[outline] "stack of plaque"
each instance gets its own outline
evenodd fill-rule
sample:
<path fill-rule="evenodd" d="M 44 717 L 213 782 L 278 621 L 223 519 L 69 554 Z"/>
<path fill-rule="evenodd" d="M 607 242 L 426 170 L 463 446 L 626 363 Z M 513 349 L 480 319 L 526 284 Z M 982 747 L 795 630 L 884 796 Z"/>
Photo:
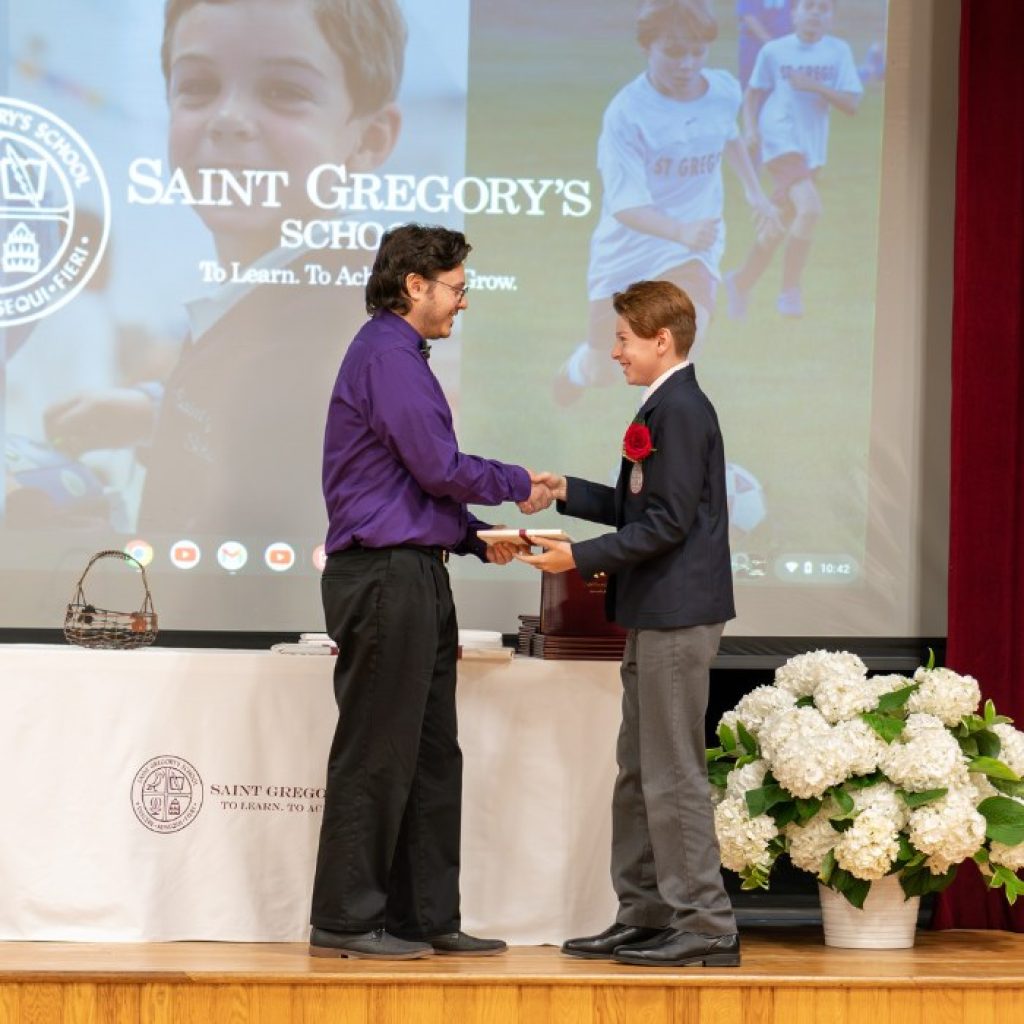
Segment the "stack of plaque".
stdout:
<path fill-rule="evenodd" d="M 620 661 L 624 650 L 625 637 L 617 638 L 612 637 L 606 638 L 549 637 L 542 634 L 535 634 L 530 641 L 530 656 L 551 660 L 605 660 Z"/>
<path fill-rule="evenodd" d="M 516 653 L 521 656 L 531 656 L 531 639 L 540 629 L 540 615 L 526 615 L 520 614 L 518 618 L 520 623 L 517 640 Z"/>
<path fill-rule="evenodd" d="M 521 653 L 550 660 L 621 660 L 627 631 L 606 619 L 604 603 L 608 580 L 603 576 L 587 581 L 576 572 L 542 575 L 541 616 L 520 616 L 519 647 Z"/>

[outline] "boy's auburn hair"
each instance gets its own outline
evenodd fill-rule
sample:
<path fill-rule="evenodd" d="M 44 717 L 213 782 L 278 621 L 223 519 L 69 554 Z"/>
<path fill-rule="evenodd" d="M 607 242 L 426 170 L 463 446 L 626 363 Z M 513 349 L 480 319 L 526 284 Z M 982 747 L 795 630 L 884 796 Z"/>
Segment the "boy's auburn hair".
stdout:
<path fill-rule="evenodd" d="M 676 285 L 666 280 L 634 282 L 625 291 L 614 293 L 612 301 L 615 312 L 625 319 L 630 328 L 639 338 L 650 339 L 663 327 L 672 334 L 676 354 L 685 358 L 693 345 L 696 332 L 696 316 L 694 306 L 688 295 Z"/>
<path fill-rule="evenodd" d="M 373 113 L 395 99 L 401 82 L 407 36 L 406 22 L 395 0 L 307 0 L 326 42 L 341 61 L 353 106 L 353 117 Z M 166 0 L 161 60 L 165 82 L 170 81 L 170 63 L 174 31 L 180 18 L 188 11 L 202 3 L 243 3 L 247 0 Z"/>
<path fill-rule="evenodd" d="M 661 36 L 678 29 L 685 35 L 701 43 L 712 43 L 718 36 L 718 23 L 707 0 L 639 0 L 636 27 L 636 38 L 641 47 L 647 49 Z"/>

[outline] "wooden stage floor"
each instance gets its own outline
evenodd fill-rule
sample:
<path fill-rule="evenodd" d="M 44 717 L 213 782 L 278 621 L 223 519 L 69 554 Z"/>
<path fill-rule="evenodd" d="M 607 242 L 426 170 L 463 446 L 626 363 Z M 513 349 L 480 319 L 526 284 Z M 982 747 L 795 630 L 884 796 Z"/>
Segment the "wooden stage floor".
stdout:
<path fill-rule="evenodd" d="M 906 1024 L 1024 1024 L 1024 935 L 975 931 L 919 932 L 917 946 L 911 950 L 871 951 L 826 949 L 816 927 L 745 930 L 743 967 L 736 969 L 647 969 L 562 957 L 554 947 L 516 947 L 503 956 L 484 958 L 439 957 L 399 963 L 310 958 L 304 944 L 171 943 L 143 944 L 0 943 L 0 1023 L 179 1024 L 336 1021 L 351 1024 L 569 1024 L 599 1021 L 609 1024 L 670 1021 L 682 1024 Z"/>

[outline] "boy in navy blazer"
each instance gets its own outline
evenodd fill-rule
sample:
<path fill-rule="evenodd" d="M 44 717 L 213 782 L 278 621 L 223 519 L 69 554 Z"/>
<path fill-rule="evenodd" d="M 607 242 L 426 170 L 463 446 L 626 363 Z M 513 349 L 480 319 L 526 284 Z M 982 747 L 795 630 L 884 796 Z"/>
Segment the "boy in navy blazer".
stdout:
<path fill-rule="evenodd" d="M 726 621 L 734 617 L 723 443 L 715 410 L 697 383 L 693 365 L 687 359 L 696 328 L 693 303 L 681 289 L 668 281 L 642 281 L 613 296 L 617 330 L 612 355 L 630 384 L 647 387 L 643 403 L 623 442 L 623 458 L 615 488 L 549 472 L 544 478 L 561 513 L 615 527 L 615 532 L 572 544 L 536 538 L 544 553 L 517 556 L 547 572 L 578 571 L 586 578 L 608 574 L 607 615 L 629 630 L 622 666 L 623 716 L 617 747 L 618 774 L 613 797 L 612 880 L 620 903 L 615 922 L 601 934 L 567 940 L 561 951 L 577 957 L 613 959 L 630 964 L 738 966 L 741 949 L 731 906 L 723 886 L 706 774 L 704 728 L 711 665 Z"/>

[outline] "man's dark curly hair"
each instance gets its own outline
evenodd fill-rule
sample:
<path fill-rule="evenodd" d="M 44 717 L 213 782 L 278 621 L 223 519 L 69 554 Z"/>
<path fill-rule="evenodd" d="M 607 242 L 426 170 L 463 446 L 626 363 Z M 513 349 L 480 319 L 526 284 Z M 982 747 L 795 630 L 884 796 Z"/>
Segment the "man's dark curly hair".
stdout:
<path fill-rule="evenodd" d="M 369 315 L 385 308 L 401 315 L 409 311 L 411 303 L 405 284 L 406 277 L 413 272 L 431 280 L 440 273 L 454 269 L 463 263 L 471 250 L 463 234 L 440 226 L 413 224 L 407 224 L 392 229 L 383 235 L 366 289 L 366 307 Z"/>

